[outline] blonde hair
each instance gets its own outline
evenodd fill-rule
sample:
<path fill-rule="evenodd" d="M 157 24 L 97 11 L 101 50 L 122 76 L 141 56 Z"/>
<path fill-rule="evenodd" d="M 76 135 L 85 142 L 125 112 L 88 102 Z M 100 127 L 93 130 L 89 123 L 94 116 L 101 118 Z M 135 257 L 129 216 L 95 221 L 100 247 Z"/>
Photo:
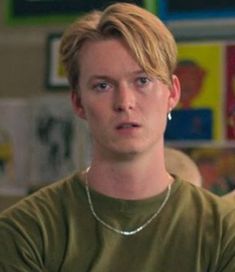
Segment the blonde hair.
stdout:
<path fill-rule="evenodd" d="M 65 68 L 71 88 L 74 90 L 78 88 L 79 80 L 79 52 L 86 41 L 92 41 L 103 40 L 111 38 L 119 38 L 125 41 L 139 65 L 148 75 L 156 76 L 164 83 L 171 87 L 172 74 L 175 68 L 177 59 L 177 50 L 175 41 L 172 35 L 165 25 L 153 14 L 146 10 L 133 4 L 123 3 L 116 3 L 106 8 L 103 12 L 99 11 L 93 11 L 75 21 L 64 33 L 61 41 L 60 52 L 61 60 Z"/>
<path fill-rule="evenodd" d="M 194 161 L 185 153 L 180 150 L 172 148 L 166 147 L 165 148 L 165 163 L 167 171 L 171 174 L 173 174 L 184 180 L 189 182 L 197 186 L 201 187 L 202 185 L 202 177 L 198 167 Z"/>

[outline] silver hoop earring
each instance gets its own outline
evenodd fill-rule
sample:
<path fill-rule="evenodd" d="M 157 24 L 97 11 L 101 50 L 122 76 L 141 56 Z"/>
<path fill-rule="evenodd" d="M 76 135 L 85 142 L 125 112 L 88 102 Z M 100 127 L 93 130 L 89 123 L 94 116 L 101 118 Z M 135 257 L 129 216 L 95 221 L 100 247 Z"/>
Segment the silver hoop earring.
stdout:
<path fill-rule="evenodd" d="M 172 111 L 168 112 L 168 116 L 167 114 L 169 122 L 171 119 L 172 121 L 172 118 L 171 112 Z"/>

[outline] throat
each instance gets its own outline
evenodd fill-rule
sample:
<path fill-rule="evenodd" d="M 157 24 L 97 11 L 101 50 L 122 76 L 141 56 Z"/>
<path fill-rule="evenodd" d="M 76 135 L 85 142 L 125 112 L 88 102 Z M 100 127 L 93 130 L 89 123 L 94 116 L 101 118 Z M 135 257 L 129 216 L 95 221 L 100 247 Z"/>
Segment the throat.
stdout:
<path fill-rule="evenodd" d="M 149 198 L 160 194 L 166 190 L 167 186 L 173 182 L 173 178 L 166 172 L 162 177 L 148 174 L 143 173 L 141 176 L 140 173 L 136 174 L 137 171 L 117 171 L 112 170 L 109 172 L 108 170 L 103 177 L 102 173 L 98 175 L 91 172 L 86 175 L 90 174 L 89 175 L 89 183 L 92 188 L 98 192 L 108 196 L 125 200 L 139 200 Z M 99 179 L 95 178 L 99 175 Z"/>
<path fill-rule="evenodd" d="M 104 227 L 113 232 L 119 235 L 129 236 L 134 235 L 141 231 L 150 225 L 161 212 L 166 205 L 170 197 L 171 191 L 171 182 L 167 187 L 167 191 L 163 200 L 160 206 L 149 218 L 133 229 L 119 229 L 113 226 L 108 222 L 103 220 L 103 218 L 99 215 L 97 213 L 94 205 L 92 199 L 90 192 L 88 180 L 88 173 L 89 169 L 88 169 L 85 176 L 85 181 L 87 197 L 90 209 L 91 212 L 96 221 Z"/>

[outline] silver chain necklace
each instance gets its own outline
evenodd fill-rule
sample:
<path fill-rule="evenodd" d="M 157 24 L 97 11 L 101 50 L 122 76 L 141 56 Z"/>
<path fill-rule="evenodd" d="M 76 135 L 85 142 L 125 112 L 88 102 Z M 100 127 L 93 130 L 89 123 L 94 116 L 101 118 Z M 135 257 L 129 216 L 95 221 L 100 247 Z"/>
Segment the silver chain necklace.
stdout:
<path fill-rule="evenodd" d="M 133 235 L 139 232 L 148 226 L 160 213 L 166 204 L 170 196 L 171 190 L 171 182 L 168 186 L 167 194 L 166 195 L 158 210 L 144 223 L 135 229 L 131 230 L 132 231 L 122 230 L 118 229 L 110 225 L 100 218 L 97 214 L 94 208 L 93 202 L 92 201 L 88 183 L 88 176 L 89 168 L 87 168 L 85 175 L 85 186 L 88 200 L 89 206 L 90 209 L 92 214 L 97 221 L 110 230 L 116 233 L 127 236 Z"/>

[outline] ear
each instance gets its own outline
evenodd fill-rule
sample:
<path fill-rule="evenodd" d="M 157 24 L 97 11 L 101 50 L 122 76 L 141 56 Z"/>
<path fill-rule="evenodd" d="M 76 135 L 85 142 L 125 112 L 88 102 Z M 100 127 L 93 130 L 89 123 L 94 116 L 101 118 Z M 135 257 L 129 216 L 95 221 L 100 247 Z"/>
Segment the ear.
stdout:
<path fill-rule="evenodd" d="M 74 111 L 75 111 L 78 116 L 82 119 L 86 119 L 86 116 L 84 108 L 82 104 L 81 97 L 78 91 L 77 90 L 73 90 L 71 93 L 71 99 Z"/>
<path fill-rule="evenodd" d="M 173 75 L 172 78 L 172 84 L 170 88 L 169 87 L 170 92 L 168 102 L 168 111 L 170 111 L 174 108 L 175 108 L 178 103 L 180 99 L 181 91 L 180 83 L 178 77 L 175 75 Z"/>

